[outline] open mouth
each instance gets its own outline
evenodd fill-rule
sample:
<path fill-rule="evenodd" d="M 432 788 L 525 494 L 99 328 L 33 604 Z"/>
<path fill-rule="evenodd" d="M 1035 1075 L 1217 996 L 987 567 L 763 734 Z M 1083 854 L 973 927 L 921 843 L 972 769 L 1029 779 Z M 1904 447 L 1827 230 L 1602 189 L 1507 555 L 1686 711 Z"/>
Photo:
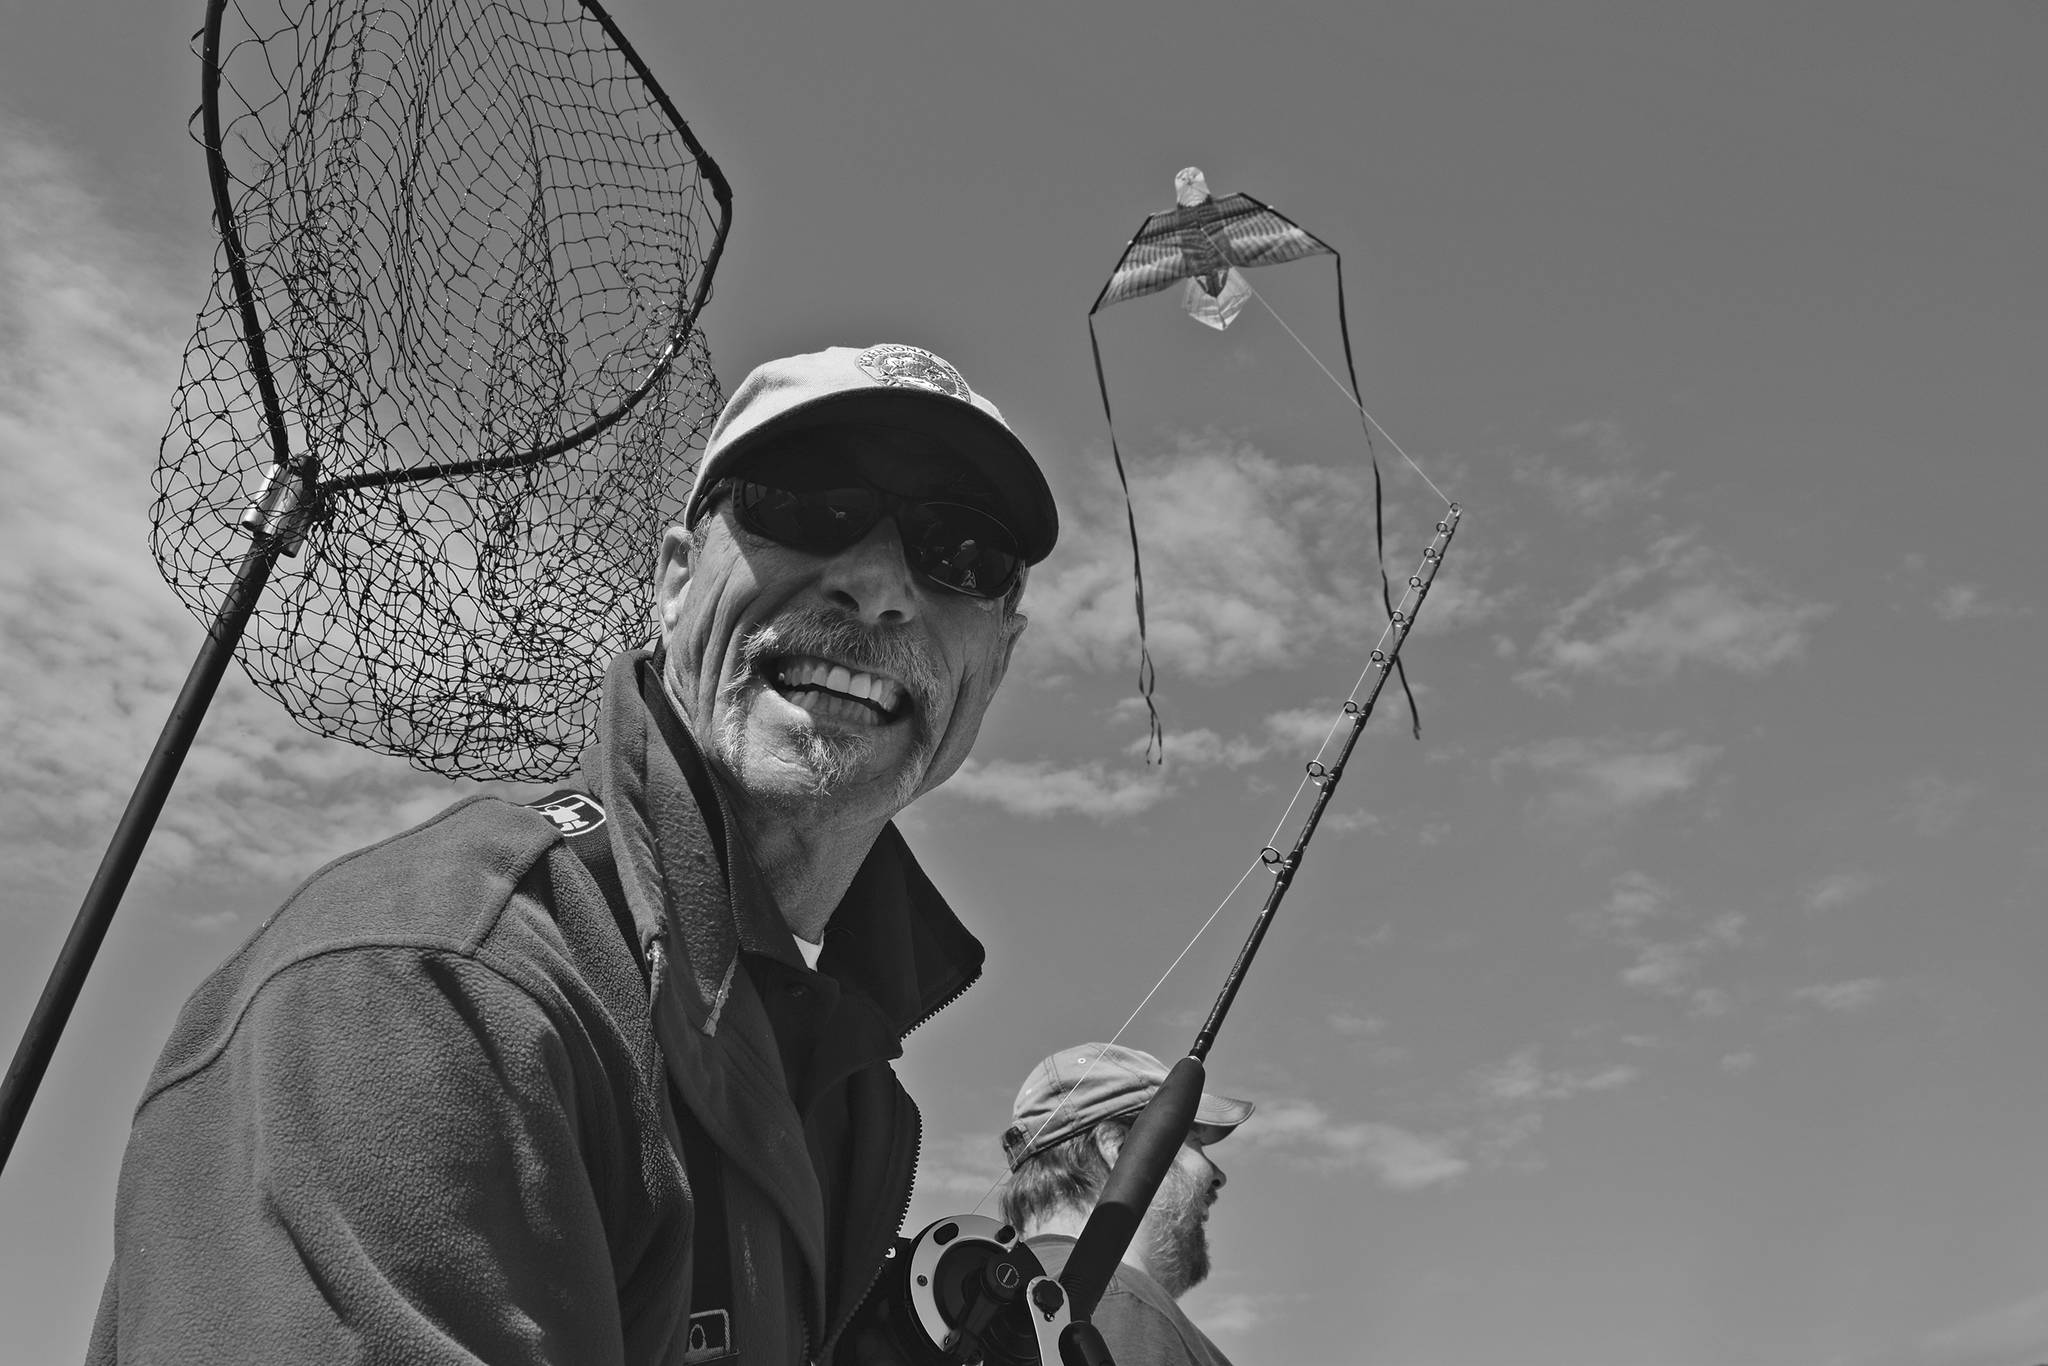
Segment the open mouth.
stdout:
<path fill-rule="evenodd" d="M 896 680 L 811 656 L 792 656 L 765 661 L 761 669 L 765 679 L 778 694 L 820 719 L 880 725 L 897 719 L 909 711 L 909 691 Z"/>

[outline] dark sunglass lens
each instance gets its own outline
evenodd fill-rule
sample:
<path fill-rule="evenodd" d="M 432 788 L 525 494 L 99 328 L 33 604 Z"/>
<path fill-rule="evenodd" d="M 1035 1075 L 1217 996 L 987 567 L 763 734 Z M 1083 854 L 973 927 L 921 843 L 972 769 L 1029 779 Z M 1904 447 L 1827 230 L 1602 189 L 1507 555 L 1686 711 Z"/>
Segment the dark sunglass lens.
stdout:
<path fill-rule="evenodd" d="M 760 535 L 790 547 L 818 553 L 838 551 L 861 540 L 879 518 L 882 506 L 872 491 L 863 489 L 790 490 L 735 480 L 735 507 L 742 525 Z"/>
<path fill-rule="evenodd" d="M 732 481 L 735 515 L 746 530 L 789 547 L 818 555 L 836 553 L 860 542 L 887 511 L 894 511 L 907 560 L 913 569 L 941 586 L 969 596 L 992 599 L 1002 596 L 1012 585 L 1023 562 L 1012 535 L 1000 521 L 978 509 L 959 504 L 905 501 L 868 488 L 788 489 L 742 480 Z"/>
<path fill-rule="evenodd" d="M 998 520 L 976 509 L 956 504 L 924 503 L 905 510 L 901 519 L 906 531 L 906 551 L 915 569 L 946 588 L 977 598 L 1001 597 L 1013 583 L 1022 562 L 1009 532 Z"/>

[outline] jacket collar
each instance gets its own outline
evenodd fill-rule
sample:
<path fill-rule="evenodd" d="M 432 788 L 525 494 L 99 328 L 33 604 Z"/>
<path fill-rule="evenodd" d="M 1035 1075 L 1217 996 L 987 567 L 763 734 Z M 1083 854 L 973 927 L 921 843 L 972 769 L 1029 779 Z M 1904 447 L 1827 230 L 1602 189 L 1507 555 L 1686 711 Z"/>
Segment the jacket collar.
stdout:
<path fill-rule="evenodd" d="M 663 937 L 695 1028 L 713 1033 L 733 983 L 741 948 L 801 964 L 767 883 L 741 840 L 727 838 L 728 810 L 712 771 L 661 686 L 657 654 L 642 650 L 619 656 L 606 675 L 599 734 L 583 758 L 583 780 L 607 811 L 615 857 L 644 950 Z M 872 999 L 900 1038 L 978 979 L 986 953 L 929 880 L 892 821 L 877 840 L 828 926 L 820 969 Z M 724 906 L 725 915 L 704 915 L 696 908 Z"/>

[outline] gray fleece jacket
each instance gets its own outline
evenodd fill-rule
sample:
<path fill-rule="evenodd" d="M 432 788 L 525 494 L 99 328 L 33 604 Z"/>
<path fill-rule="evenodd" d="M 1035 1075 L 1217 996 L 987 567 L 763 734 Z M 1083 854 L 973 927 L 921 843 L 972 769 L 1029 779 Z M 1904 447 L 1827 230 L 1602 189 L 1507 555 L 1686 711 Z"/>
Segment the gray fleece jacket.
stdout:
<path fill-rule="evenodd" d="M 713 1359 L 717 1333 L 691 1343 L 694 1191 L 716 1179 L 725 1203 L 731 1271 L 729 1342 L 744 1366 L 824 1363 L 898 1230 L 917 1156 L 918 1113 L 888 1067 L 902 1037 L 977 977 L 983 956 L 890 827 L 835 915 L 817 974 L 804 968 L 742 840 L 727 841 L 714 789 L 641 654 L 614 664 L 582 787 L 599 801 L 641 951 L 638 960 L 586 865 L 539 812 L 480 797 L 321 870 L 192 996 L 180 1016 L 136 1111 L 117 1196 L 115 1254 L 88 1354 L 88 1363 L 463 1363 L 651 1366 Z M 720 1152 L 719 1173 L 685 1170 L 675 1105 L 686 1105 Z"/>

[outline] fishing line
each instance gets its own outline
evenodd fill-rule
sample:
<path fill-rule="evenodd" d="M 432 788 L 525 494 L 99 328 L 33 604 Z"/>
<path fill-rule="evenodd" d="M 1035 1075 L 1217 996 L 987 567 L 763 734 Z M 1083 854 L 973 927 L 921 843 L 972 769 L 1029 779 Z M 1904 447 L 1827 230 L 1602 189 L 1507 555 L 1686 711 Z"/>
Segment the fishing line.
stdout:
<path fill-rule="evenodd" d="M 1263 866 L 1263 859 L 1255 859 L 1206 919 L 1108 1041 L 1110 1047 L 1116 1046 L 1138 1016 L 1162 987 L 1254 872 Z M 1072 1097 L 1102 1061 L 1104 1053 L 1096 1053 L 1054 1110 L 1029 1137 L 1022 1146 L 1028 1148 L 1067 1110 Z M 998 1177 L 987 1189 L 969 1213 L 978 1213 L 1006 1178 Z"/>
<path fill-rule="evenodd" d="M 1413 622 L 1461 512 L 1460 504 L 1446 500 L 1449 517 L 1436 523 L 1436 535 L 1409 576 L 1400 603 L 1374 643 L 1367 660 L 1284 809 L 1267 844 L 1194 933 L 1108 1041 L 1114 1047 L 1257 870 L 1282 863 L 1280 840 L 1304 793 L 1313 788 L 1333 787 L 1344 761 L 1326 762 L 1330 749 L 1348 723 L 1357 736 L 1397 660 L 1399 646 Z M 1027 1148 L 1065 1113 L 1069 1100 L 1102 1061 L 1103 1053 L 1096 1053 L 1055 1109 L 1021 1146 Z M 998 1177 L 985 1191 L 969 1213 L 978 1213 L 1006 1178 Z M 1304 828 L 1297 841 L 1297 856 L 1313 832 Z"/>
<path fill-rule="evenodd" d="M 1452 500 L 1437 486 L 1383 425 L 1365 409 L 1362 403 L 1334 374 L 1255 287 L 1246 278 L 1244 286 L 1338 389 L 1348 404 L 1353 407 L 1385 437 L 1389 443 L 1403 459 L 1447 506 L 1453 505 Z"/>

